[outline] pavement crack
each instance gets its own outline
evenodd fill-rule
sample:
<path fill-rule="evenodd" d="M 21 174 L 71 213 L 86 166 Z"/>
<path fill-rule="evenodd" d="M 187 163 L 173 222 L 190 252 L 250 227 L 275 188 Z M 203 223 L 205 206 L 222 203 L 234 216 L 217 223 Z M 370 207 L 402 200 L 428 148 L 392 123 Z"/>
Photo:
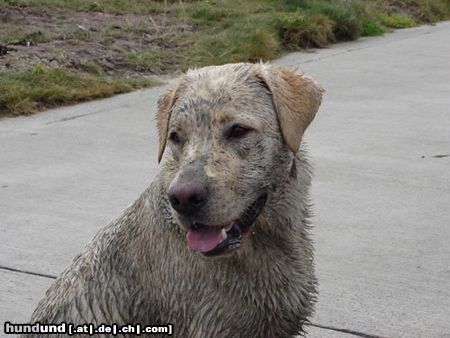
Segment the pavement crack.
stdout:
<path fill-rule="evenodd" d="M 48 125 L 57 123 L 62 122 L 68 121 L 76 119 L 87 116 L 94 114 L 95 114 L 95 112 L 93 113 L 88 113 L 76 115 L 69 117 L 64 118 L 54 121 L 53 121 L 46 123 Z"/>
<path fill-rule="evenodd" d="M 57 277 L 53 275 L 35 272 L 19 269 L 4 266 L 0 266 L 0 270 L 4 270 L 18 273 L 36 276 L 53 279 L 56 279 Z"/>
<path fill-rule="evenodd" d="M 432 155 L 428 157 L 437 158 L 441 158 L 450 157 L 450 154 L 438 154 L 436 155 Z M 422 155 L 421 158 L 426 158 L 426 156 L 424 155 Z"/>
<path fill-rule="evenodd" d="M 103 109 L 87 113 L 75 115 L 67 117 L 62 118 L 54 121 L 47 122 L 46 125 L 52 125 L 52 124 L 64 122 L 77 119 L 84 117 L 93 115 L 106 112 L 113 110 L 112 109 L 108 107 L 108 108 Z M 129 104 L 122 104 L 124 105 L 114 107 L 114 109 L 131 107 L 130 106 Z"/>
<path fill-rule="evenodd" d="M 338 328 L 331 326 L 322 325 L 320 324 L 311 323 L 307 324 L 307 325 L 316 327 L 328 330 L 345 333 L 348 334 L 360 337 L 369 338 L 387 338 L 377 335 L 375 335 L 362 332 L 348 329 Z"/>

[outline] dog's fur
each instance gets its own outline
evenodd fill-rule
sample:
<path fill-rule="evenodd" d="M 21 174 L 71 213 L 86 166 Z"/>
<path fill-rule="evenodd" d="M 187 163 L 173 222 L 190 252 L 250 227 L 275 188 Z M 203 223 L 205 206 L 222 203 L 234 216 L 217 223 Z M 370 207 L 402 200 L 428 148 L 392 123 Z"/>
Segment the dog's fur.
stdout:
<path fill-rule="evenodd" d="M 54 282 L 32 316 L 32 322 L 51 323 L 110 323 L 173 324 L 175 337 L 284 337 L 298 334 L 312 312 L 316 294 L 312 247 L 308 234 L 310 168 L 303 149 L 299 149 L 303 133 L 313 118 L 320 104 L 322 89 L 311 79 L 293 70 L 262 64 L 231 64 L 190 71 L 160 97 L 157 117 L 160 145 L 159 160 L 169 142 L 171 150 L 160 173 L 137 201 L 98 233 L 68 269 Z M 206 257 L 188 246 L 182 218 L 172 209 L 168 199 L 168 190 L 171 185 L 184 180 L 202 181 L 208 188 L 208 200 L 198 221 L 204 224 L 224 224 L 238 218 L 249 205 L 263 192 L 268 192 L 268 200 L 250 235 L 241 248 L 226 256 Z M 226 139 L 226 130 L 237 122 L 253 129 L 240 139 Z M 179 135 L 179 142 L 170 142 L 169 135 L 174 129 Z"/>

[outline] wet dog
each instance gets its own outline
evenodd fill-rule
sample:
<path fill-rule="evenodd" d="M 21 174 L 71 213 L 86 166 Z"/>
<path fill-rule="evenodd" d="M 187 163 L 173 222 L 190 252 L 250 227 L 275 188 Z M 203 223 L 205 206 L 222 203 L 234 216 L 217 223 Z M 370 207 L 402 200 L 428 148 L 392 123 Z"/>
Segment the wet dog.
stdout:
<path fill-rule="evenodd" d="M 284 337 L 299 334 L 312 312 L 317 293 L 311 242 L 308 235 L 310 168 L 301 142 L 303 134 L 318 110 L 323 91 L 314 80 L 294 70 L 263 64 L 242 63 L 191 70 L 161 96 L 158 103 L 157 122 L 159 134 L 159 161 L 168 147 L 162 170 L 137 201 L 97 234 L 73 263 L 53 284 L 33 314 L 32 322 L 49 323 L 98 324 L 173 324 L 173 335 L 180 337 Z"/>

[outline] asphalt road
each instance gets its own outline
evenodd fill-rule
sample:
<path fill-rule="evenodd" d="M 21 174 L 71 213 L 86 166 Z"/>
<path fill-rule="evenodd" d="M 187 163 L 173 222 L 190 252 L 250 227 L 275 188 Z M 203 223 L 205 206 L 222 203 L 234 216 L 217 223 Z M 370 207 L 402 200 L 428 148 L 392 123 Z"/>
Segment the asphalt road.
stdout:
<path fill-rule="evenodd" d="M 297 67 L 316 78 L 327 91 L 320 111 L 305 136 L 315 167 L 313 192 L 317 274 L 320 282 L 320 296 L 310 333 L 311 337 L 450 337 L 450 21 L 435 25 L 403 30 L 377 38 L 369 38 L 310 53 L 294 53 L 276 61 L 280 65 Z M 0 321 L 26 322 L 46 289 L 96 231 L 138 197 L 157 172 L 157 141 L 154 119 L 157 98 L 164 88 L 154 88 L 108 99 L 45 112 L 33 116 L 0 119 Z"/>

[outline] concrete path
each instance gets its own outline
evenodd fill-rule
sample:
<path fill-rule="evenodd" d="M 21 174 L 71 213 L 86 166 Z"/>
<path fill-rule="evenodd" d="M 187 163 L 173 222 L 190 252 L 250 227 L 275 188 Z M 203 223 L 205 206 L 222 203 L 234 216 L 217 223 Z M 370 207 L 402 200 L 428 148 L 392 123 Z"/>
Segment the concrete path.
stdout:
<path fill-rule="evenodd" d="M 450 337 L 450 21 L 435 25 L 399 31 L 382 37 L 365 39 L 306 54 L 291 54 L 275 62 L 281 65 L 298 67 L 316 78 L 327 90 L 320 112 L 305 136 L 316 168 L 313 190 L 317 274 L 320 281 L 320 297 L 309 337 Z M 164 88 L 156 88 L 103 100 L 45 112 L 34 116 L 0 120 L 0 321 L 25 322 L 55 276 L 60 273 L 95 232 L 135 199 L 151 181 L 157 171 L 157 139 L 153 120 L 158 96 Z"/>

